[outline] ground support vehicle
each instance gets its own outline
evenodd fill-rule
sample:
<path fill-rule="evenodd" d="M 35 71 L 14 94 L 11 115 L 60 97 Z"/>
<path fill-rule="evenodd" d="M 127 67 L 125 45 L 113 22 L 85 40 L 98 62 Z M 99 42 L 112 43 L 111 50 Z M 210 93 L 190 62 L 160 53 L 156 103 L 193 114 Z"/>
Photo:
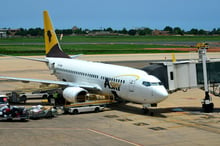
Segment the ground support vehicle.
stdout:
<path fill-rule="evenodd" d="M 17 92 L 14 91 L 10 92 L 6 94 L 9 98 L 9 102 L 12 103 L 26 103 L 27 100 L 40 99 L 48 99 L 49 95 L 46 91 L 32 92 L 22 93 L 24 92 Z"/>
<path fill-rule="evenodd" d="M 29 118 L 29 114 L 25 107 L 21 106 L 10 106 L 8 102 L 8 96 L 4 95 L 0 95 L 0 120 L 27 120 Z"/>
<path fill-rule="evenodd" d="M 1 105 L 0 108 L 0 120 L 21 120 L 25 121 L 25 120 L 29 119 L 29 114 L 26 108 L 22 106 L 11 106 L 7 104 L 3 105 Z"/>
<path fill-rule="evenodd" d="M 91 105 L 89 106 L 75 107 L 69 108 L 68 112 L 72 114 L 76 114 L 86 112 L 94 112 L 92 111 L 97 112 L 103 111 L 104 107 L 97 105 Z"/>
<path fill-rule="evenodd" d="M 19 92 L 18 97 L 28 100 L 43 99 L 47 99 L 49 95 L 48 93 L 44 92 L 38 92 L 40 93 L 36 92 L 28 92 L 26 93 L 20 93 Z"/>
<path fill-rule="evenodd" d="M 9 102 L 12 103 L 22 103 L 20 102 L 26 103 L 27 97 L 22 93 L 20 94 L 16 92 L 12 91 L 13 92 L 10 92 L 6 94 L 9 98 Z"/>
<path fill-rule="evenodd" d="M 44 91 L 36 91 L 31 93 L 27 93 L 25 94 L 28 98 L 29 99 L 47 99 L 49 95 L 46 90 Z"/>
<path fill-rule="evenodd" d="M 28 109 L 29 113 L 29 115 L 30 119 L 34 119 L 47 118 L 52 118 L 56 116 L 57 114 L 57 110 L 55 108 L 51 107 L 45 107 L 41 105 L 37 105 L 39 106 L 32 106 L 32 107 Z"/>
<path fill-rule="evenodd" d="M 2 104 L 2 106 L 9 104 L 8 103 L 8 98 L 9 100 L 8 96 L 4 95 L 0 95 L 0 108 Z"/>
<path fill-rule="evenodd" d="M 98 112 L 103 111 L 104 107 L 109 104 L 114 103 L 114 101 L 112 100 L 96 100 L 92 101 L 88 101 L 76 103 L 68 104 L 70 105 L 65 105 L 63 109 L 64 109 L 65 113 L 76 114 L 84 112 Z"/>

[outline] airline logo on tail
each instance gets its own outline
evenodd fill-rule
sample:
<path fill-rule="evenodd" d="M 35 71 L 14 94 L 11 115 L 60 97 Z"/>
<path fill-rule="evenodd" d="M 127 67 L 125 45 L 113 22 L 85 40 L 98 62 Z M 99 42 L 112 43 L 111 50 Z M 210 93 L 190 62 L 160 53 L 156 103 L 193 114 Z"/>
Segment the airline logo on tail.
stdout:
<path fill-rule="evenodd" d="M 46 57 L 52 57 L 67 58 L 71 58 L 68 55 L 63 52 L 60 46 L 55 32 L 53 28 L 53 26 L 48 13 L 49 12 L 45 11 L 43 12 L 44 18 L 44 31 L 45 45 Z"/>

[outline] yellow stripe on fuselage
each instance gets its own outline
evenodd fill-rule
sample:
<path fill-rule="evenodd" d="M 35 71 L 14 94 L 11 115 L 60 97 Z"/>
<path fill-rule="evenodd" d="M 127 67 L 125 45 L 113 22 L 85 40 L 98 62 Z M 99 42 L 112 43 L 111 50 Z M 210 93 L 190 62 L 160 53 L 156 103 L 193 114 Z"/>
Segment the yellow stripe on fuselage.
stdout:
<path fill-rule="evenodd" d="M 125 74 L 123 75 L 115 76 L 114 78 L 127 76 L 131 76 L 136 77 L 136 80 L 139 80 L 140 78 L 140 76 L 135 74 Z"/>

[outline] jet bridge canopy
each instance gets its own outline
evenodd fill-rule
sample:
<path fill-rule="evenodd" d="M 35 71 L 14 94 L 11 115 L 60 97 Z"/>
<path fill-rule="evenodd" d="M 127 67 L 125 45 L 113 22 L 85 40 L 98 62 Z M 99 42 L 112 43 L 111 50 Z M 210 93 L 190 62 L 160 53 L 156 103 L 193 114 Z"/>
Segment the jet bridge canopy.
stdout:
<path fill-rule="evenodd" d="M 162 82 L 166 89 L 169 89 L 168 81 L 167 72 L 167 66 L 163 64 L 153 64 L 149 66 L 143 68 L 142 70 L 146 71 L 148 74 L 156 76 L 159 80 L 160 78 L 161 83 Z"/>

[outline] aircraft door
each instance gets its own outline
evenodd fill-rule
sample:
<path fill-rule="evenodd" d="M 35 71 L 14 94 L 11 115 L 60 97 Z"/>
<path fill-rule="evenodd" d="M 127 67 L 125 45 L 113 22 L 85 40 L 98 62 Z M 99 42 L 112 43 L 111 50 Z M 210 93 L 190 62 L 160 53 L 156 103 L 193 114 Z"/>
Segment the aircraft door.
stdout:
<path fill-rule="evenodd" d="M 130 80 L 129 83 L 129 92 L 134 92 L 135 80 Z"/>
<path fill-rule="evenodd" d="M 49 68 L 51 73 L 51 75 L 55 74 L 55 63 L 51 63 L 53 64 L 49 64 Z"/>

